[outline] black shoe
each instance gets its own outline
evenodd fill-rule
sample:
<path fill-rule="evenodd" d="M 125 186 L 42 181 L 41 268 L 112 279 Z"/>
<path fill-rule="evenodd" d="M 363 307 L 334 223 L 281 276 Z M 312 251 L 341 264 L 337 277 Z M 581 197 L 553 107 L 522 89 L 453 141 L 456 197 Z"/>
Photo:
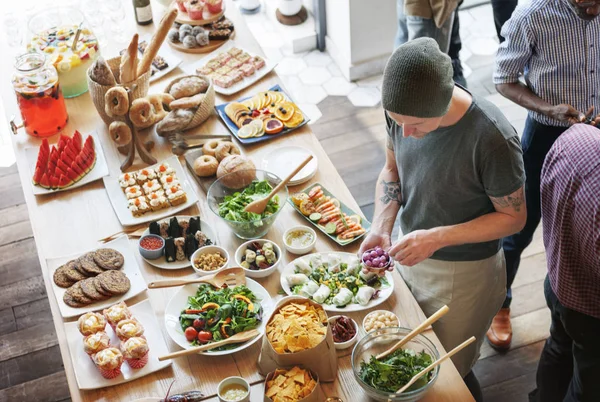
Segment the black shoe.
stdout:
<path fill-rule="evenodd" d="M 465 88 L 467 88 L 467 83 L 465 78 L 463 74 L 463 70 L 460 59 L 454 59 L 452 60 L 453 72 L 453 80 L 457 83 Z"/>

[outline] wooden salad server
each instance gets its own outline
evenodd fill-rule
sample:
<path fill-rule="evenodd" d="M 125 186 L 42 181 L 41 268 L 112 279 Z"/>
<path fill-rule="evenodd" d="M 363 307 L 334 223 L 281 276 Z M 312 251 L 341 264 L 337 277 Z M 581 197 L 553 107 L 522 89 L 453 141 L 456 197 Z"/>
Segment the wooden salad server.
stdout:
<path fill-rule="evenodd" d="M 473 336 L 468 339 L 437 360 L 417 374 L 412 377 L 410 381 L 396 392 L 396 395 L 400 394 L 410 387 L 412 385 L 420 378 L 424 375 L 443 362 L 476 340 L 477 339 Z M 388 402 L 392 400 L 388 399 Z"/>
<path fill-rule="evenodd" d="M 262 214 L 271 198 L 276 194 L 305 166 L 313 159 L 313 155 L 311 154 L 299 165 L 284 179 L 277 185 L 273 189 L 270 194 L 263 198 L 252 202 L 245 207 L 245 212 L 250 212 L 260 214 Z"/>
<path fill-rule="evenodd" d="M 252 330 L 241 332 L 234 335 L 226 339 L 219 341 L 196 347 L 175 352 L 159 357 L 158 360 L 162 361 L 188 355 L 195 354 L 222 346 L 230 344 L 241 343 L 248 341 L 260 335 L 259 331 L 253 328 Z"/>
<path fill-rule="evenodd" d="M 243 268 L 238 267 L 236 268 L 229 268 L 212 275 L 189 279 L 174 279 L 150 282 L 148 285 L 148 289 L 153 289 L 179 286 L 197 283 L 207 283 L 217 288 L 221 288 L 225 286 L 233 287 L 246 284 L 246 280 Z"/>
<path fill-rule="evenodd" d="M 390 348 L 376 356 L 376 359 L 381 359 L 387 356 L 392 353 L 406 344 L 416 336 L 422 332 L 432 324 L 446 314 L 449 310 L 448 306 L 445 305 L 436 312 L 426 320 Z"/>

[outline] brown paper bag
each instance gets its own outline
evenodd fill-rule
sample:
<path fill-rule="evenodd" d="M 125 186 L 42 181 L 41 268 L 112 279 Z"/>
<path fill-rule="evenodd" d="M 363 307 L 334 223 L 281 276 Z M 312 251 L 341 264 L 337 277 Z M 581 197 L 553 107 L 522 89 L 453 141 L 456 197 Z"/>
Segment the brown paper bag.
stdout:
<path fill-rule="evenodd" d="M 313 371 L 309 369 L 310 373 L 316 381 L 316 385 L 312 392 L 306 397 L 298 401 L 300 402 L 321 402 L 326 399 L 325 395 L 320 385 L 320 381 L 318 375 Z M 264 398 L 264 402 L 274 402 L 271 398 L 267 397 L 266 394 L 267 386 L 266 388 L 267 381 L 269 381 L 275 376 L 275 371 L 268 373 L 265 379 L 264 394 L 265 392 Z M 292 366 L 284 369 L 289 370 L 294 366 Z"/>
<path fill-rule="evenodd" d="M 259 373 L 264 376 L 278 368 L 285 367 L 292 367 L 296 365 L 307 368 L 317 374 L 321 381 L 326 382 L 331 382 L 335 380 L 337 375 L 337 357 L 331 328 L 327 322 L 327 332 L 325 337 L 318 345 L 313 348 L 294 353 L 287 353 L 281 354 L 276 352 L 265 335 L 262 340 L 262 346 L 258 360 Z M 274 314 L 282 307 L 292 302 L 297 302 L 302 303 L 306 302 L 318 308 L 323 309 L 321 305 L 301 296 L 289 296 L 280 300 L 267 320 L 267 324 L 270 322 Z"/>

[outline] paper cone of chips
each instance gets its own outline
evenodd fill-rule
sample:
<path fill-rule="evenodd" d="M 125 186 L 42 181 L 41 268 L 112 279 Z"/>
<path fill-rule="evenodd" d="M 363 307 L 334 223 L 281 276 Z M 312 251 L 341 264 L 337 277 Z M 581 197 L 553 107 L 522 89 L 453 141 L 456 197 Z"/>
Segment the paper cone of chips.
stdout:
<path fill-rule="evenodd" d="M 262 347 L 258 362 L 259 372 L 264 375 L 278 368 L 285 367 L 301 366 L 314 371 L 323 382 L 330 382 L 335 380 L 337 373 L 337 358 L 331 329 L 328 323 L 328 318 L 322 306 L 306 298 L 298 296 L 291 296 L 280 299 L 267 321 L 265 333 L 262 342 Z"/>
<path fill-rule="evenodd" d="M 321 402 L 325 400 L 325 397 L 319 383 L 319 378 L 317 374 L 311 371 L 297 366 L 295 366 L 288 370 L 284 369 L 277 369 L 266 376 L 264 390 L 264 402 L 294 402 L 298 401 L 305 402 Z"/>

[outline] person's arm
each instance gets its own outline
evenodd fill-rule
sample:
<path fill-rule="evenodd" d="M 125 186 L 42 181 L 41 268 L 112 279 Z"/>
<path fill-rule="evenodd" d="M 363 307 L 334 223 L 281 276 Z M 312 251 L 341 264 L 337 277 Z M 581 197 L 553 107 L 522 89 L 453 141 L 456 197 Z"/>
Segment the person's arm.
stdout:
<path fill-rule="evenodd" d="M 389 254 L 399 263 L 406 266 L 412 266 L 428 258 L 441 248 L 471 243 L 478 243 L 490 241 L 505 237 L 520 231 L 525 225 L 527 213 L 525 205 L 524 186 L 506 197 L 490 197 L 496 211 L 481 216 L 465 223 L 434 228 L 427 230 L 417 230 L 406 235 L 389 250 Z"/>

